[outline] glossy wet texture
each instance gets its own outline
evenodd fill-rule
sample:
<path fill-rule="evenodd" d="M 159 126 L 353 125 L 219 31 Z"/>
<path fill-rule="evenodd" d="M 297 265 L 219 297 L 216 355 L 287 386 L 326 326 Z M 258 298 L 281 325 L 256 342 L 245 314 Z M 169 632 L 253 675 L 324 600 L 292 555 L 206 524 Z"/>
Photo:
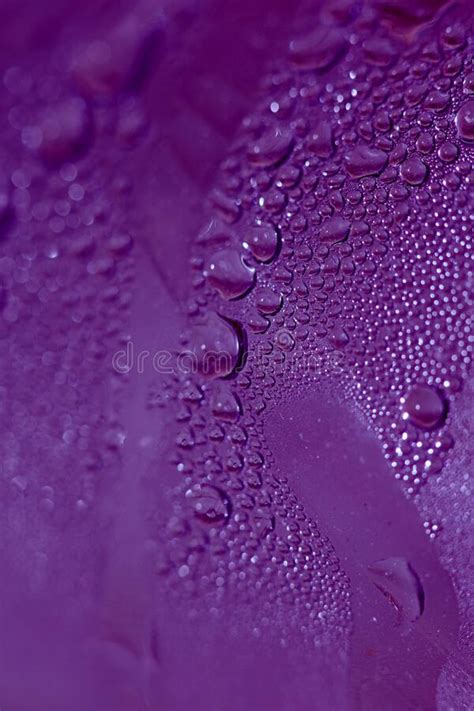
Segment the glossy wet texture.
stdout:
<path fill-rule="evenodd" d="M 0 605 L 0 707 L 13 711 L 243 711 L 353 711 L 469 710 L 472 699 L 471 443 L 472 269 L 474 40 L 469 5 L 397 0 L 302 2 L 99 2 L 78 7 L 59 1 L 45 8 L 3 1 L 1 68 L 2 175 L 0 183 L 1 519 L 0 561 L 5 580 Z"/>
<path fill-rule="evenodd" d="M 389 472 L 374 438 L 366 433 L 358 415 L 347 405 L 334 405 L 334 393 L 323 392 L 272 415 L 268 422 L 268 437 L 279 471 L 287 472 L 297 497 L 318 521 L 323 533 L 330 534 L 342 566 L 347 572 L 358 595 L 353 598 L 354 626 L 350 650 L 356 709 L 402 709 L 435 708 L 439 671 L 455 639 L 458 628 L 457 609 L 454 590 L 419 522 L 415 507 L 398 494 L 396 485 L 387 483 Z"/>

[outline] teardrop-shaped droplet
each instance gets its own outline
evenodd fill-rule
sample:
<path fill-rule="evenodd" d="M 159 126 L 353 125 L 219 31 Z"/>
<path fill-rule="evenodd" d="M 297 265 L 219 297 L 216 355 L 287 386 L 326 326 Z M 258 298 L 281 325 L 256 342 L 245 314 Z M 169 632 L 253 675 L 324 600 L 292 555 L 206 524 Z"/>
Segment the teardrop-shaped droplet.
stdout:
<path fill-rule="evenodd" d="M 242 341 L 235 327 L 216 313 L 210 313 L 206 323 L 196 327 L 192 335 L 191 343 L 190 364 L 186 352 L 183 357 L 183 367 L 196 367 L 198 372 L 211 378 L 225 377 L 232 373 L 239 363 L 241 353 Z"/>
<path fill-rule="evenodd" d="M 400 623 L 416 621 L 422 614 L 424 609 L 424 591 L 419 577 L 414 569 L 404 557 L 390 557 L 373 563 L 368 569 L 372 581 L 397 611 L 398 617 Z"/>
<path fill-rule="evenodd" d="M 349 337 L 345 329 L 340 326 L 335 326 L 330 336 L 330 340 L 333 345 L 337 348 L 343 347 L 347 345 L 349 341 Z"/>
<path fill-rule="evenodd" d="M 220 383 L 214 388 L 211 399 L 211 409 L 215 418 L 221 421 L 232 423 L 236 422 L 239 417 L 241 410 L 240 404 L 236 397 L 227 384 Z"/>

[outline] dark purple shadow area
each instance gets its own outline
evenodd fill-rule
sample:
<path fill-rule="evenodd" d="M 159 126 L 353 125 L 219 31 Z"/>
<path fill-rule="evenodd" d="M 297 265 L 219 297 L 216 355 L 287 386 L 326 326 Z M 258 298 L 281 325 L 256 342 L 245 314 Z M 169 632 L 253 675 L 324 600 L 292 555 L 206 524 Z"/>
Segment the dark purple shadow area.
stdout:
<path fill-rule="evenodd" d="M 317 392 L 296 403 L 290 403 L 268 417 L 266 427 L 267 437 L 278 467 L 285 476 L 310 515 L 316 517 L 323 531 L 333 542 L 342 566 L 350 577 L 353 593 L 354 630 L 351 658 L 351 686 L 355 708 L 371 711 L 427 711 L 436 708 L 436 689 L 441 666 L 455 644 L 458 627 L 457 606 L 453 587 L 423 529 L 416 509 L 402 494 L 388 468 L 377 442 L 351 408 L 336 401 L 335 395 Z M 417 621 L 409 620 L 417 604 L 414 586 L 408 585 L 392 604 L 375 585 L 368 569 L 374 562 L 394 558 L 405 558 L 416 572 L 424 590 L 424 610 Z"/>

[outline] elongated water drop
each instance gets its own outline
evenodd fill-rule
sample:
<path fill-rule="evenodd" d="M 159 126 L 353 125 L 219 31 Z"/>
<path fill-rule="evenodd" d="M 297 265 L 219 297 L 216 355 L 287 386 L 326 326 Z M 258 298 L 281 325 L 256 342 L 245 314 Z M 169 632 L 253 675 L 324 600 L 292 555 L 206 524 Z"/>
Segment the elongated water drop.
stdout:
<path fill-rule="evenodd" d="M 411 564 L 404 557 L 390 557 L 373 563 L 367 568 L 374 584 L 394 607 L 397 612 L 400 623 L 416 621 L 424 612 L 424 591 L 420 579 Z"/>

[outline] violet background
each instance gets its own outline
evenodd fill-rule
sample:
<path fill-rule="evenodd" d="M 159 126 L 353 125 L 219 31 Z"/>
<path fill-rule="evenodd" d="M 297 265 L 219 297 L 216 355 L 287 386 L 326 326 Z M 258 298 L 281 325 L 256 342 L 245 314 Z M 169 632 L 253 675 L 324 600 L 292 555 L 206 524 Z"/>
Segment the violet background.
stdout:
<path fill-rule="evenodd" d="M 0 329 L 2 407 L 0 557 L 3 572 L 0 599 L 0 708 L 4 711 L 111 711 L 341 709 L 472 709 L 472 532 L 467 478 L 471 471 L 472 385 L 466 382 L 449 417 L 456 446 L 438 482 L 425 486 L 417 511 L 392 478 L 374 436 L 329 394 L 282 405 L 280 418 L 266 423 L 266 440 L 280 466 L 292 473 L 293 490 L 329 536 L 351 581 L 354 628 L 346 650 L 340 641 L 327 641 L 310 652 L 296 633 L 283 648 L 275 635 L 249 636 L 247 621 L 265 615 L 263 597 L 247 609 L 223 600 L 219 624 L 209 610 L 189 620 L 186 606 L 174 603 L 166 590 L 156 584 L 148 516 L 166 516 L 177 473 L 164 452 L 170 409 L 146 409 L 149 387 L 166 389 L 167 377 L 150 368 L 121 377 L 111 370 L 111 355 L 131 338 L 137 350 L 174 350 L 184 329 L 192 243 L 209 213 L 206 197 L 243 117 L 254 108 L 267 62 L 287 52 L 288 41 L 312 7 L 308 2 L 152 2 L 36 3 L 3 1 L 0 58 L 2 77 L 2 187 L 12 209 L 3 226 L 0 270 L 6 294 Z M 367 564 L 393 555 L 408 559 L 422 579 L 427 609 L 408 630 L 393 624 L 393 610 L 366 574 Z M 39 157 L 31 148 L 31 136 L 20 128 L 40 122 L 47 108 L 83 94 L 94 125 L 82 127 L 73 141 Z M 86 43 L 104 36 L 117 44 L 107 91 L 79 78 L 74 66 Z M 61 165 L 80 163 L 88 194 L 78 207 L 79 227 L 55 208 L 73 181 Z M 442 523 L 442 535 L 430 542 L 421 521 L 428 516 Z M 98 247 L 91 267 L 79 267 L 78 253 L 88 255 L 87 233 Z M 133 235 L 133 249 L 110 243 L 110 235 L 125 230 Z M 64 248 L 65 233 L 73 228 L 86 235 L 84 243 Z M 146 37 L 152 52 L 145 70 L 136 64 Z M 118 262 L 111 266 L 105 261 L 112 250 Z"/>

